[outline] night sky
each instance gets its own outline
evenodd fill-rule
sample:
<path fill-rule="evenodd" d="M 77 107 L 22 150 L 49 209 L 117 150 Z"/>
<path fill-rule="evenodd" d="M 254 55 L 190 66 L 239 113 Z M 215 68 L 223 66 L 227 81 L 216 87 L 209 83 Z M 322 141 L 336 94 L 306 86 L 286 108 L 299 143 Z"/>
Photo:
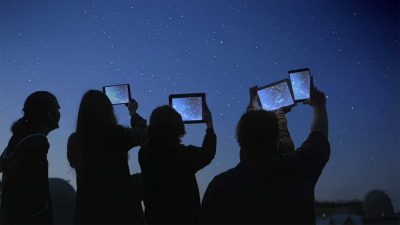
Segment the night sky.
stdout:
<path fill-rule="evenodd" d="M 378 188 L 389 194 L 397 211 L 400 197 L 399 171 L 399 2 L 390 0 L 380 1 L 317 0 L 311 1 L 240 1 L 234 0 L 186 1 L 64 1 L 16 1 L 0 0 L 0 148 L 5 148 L 11 135 L 9 129 L 13 121 L 21 117 L 21 111 L 24 100 L 31 93 L 38 90 L 47 90 L 57 95 L 61 108 L 60 128 L 48 136 L 51 147 L 48 155 L 50 176 L 68 179 L 75 187 L 75 176 L 66 159 L 66 144 L 69 135 L 74 131 L 81 97 L 88 89 L 100 89 L 106 85 L 130 83 L 132 95 L 139 103 L 139 113 L 147 119 L 155 107 L 168 103 L 168 94 L 205 92 L 218 138 L 217 154 L 211 164 L 197 174 L 200 192 L 203 193 L 210 180 L 221 172 L 236 165 L 239 160 L 239 149 L 234 136 L 237 122 L 247 106 L 250 86 L 262 86 L 288 77 L 288 70 L 309 67 L 317 87 L 326 93 L 330 127 L 331 157 L 317 184 L 315 197 L 319 200 L 340 200 L 362 199 L 367 192 Z M 299 104 L 288 115 L 289 130 L 297 147 L 304 141 L 310 130 L 312 110 L 309 106 Z M 186 125 L 187 135 L 184 139 L 185 144 L 201 145 L 206 128 L 205 124 Z M 121 124 L 129 125 L 129 114 L 125 106 L 119 105 L 114 108 Z M 140 170 L 137 160 L 137 147 L 130 151 L 129 164 L 133 173 Z"/>

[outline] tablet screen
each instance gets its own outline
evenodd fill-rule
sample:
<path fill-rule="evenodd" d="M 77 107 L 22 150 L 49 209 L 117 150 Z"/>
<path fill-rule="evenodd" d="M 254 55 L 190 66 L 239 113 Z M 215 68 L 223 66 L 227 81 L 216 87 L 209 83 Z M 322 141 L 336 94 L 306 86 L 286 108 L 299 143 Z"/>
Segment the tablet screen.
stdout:
<path fill-rule="evenodd" d="M 169 105 L 175 109 L 182 117 L 183 122 L 186 123 L 201 123 L 205 122 L 203 116 L 203 105 L 205 102 L 205 93 L 191 93 L 187 94 L 174 94 L 169 96 Z"/>
<path fill-rule="evenodd" d="M 276 83 L 272 85 L 269 85 L 265 87 L 258 90 L 258 94 L 260 103 L 263 109 L 264 109 L 268 111 L 276 110 L 283 107 L 288 106 L 294 105 L 294 101 L 287 81 L 281 81 L 283 82 Z"/>
<path fill-rule="evenodd" d="M 200 97 L 183 97 L 181 98 L 172 98 L 172 107 L 182 116 L 182 120 L 185 121 L 198 121 L 203 120 L 202 113 L 202 98 Z"/>
<path fill-rule="evenodd" d="M 123 85 L 119 85 L 107 86 L 103 87 L 103 90 L 110 100 L 112 104 L 122 104 L 129 103 L 130 95 L 130 88 L 128 84 L 121 84 Z"/>
<path fill-rule="evenodd" d="M 304 71 L 289 72 L 290 79 L 293 91 L 294 97 L 294 99 L 298 101 L 305 100 L 310 98 L 311 82 L 311 78 L 310 71 L 308 70 L 302 70 Z"/>

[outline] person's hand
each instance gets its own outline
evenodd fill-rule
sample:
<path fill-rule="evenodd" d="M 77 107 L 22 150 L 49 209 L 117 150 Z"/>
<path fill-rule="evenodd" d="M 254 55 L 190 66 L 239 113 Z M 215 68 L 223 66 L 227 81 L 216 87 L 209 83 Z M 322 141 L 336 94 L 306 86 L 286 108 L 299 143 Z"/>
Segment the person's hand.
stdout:
<path fill-rule="evenodd" d="M 129 112 L 131 116 L 135 114 L 138 108 L 138 105 L 137 101 L 131 98 L 128 104 L 124 104 L 128 107 Z"/>
<path fill-rule="evenodd" d="M 205 120 L 207 127 L 208 128 L 213 128 L 212 115 L 206 103 L 204 101 L 203 106 L 203 119 Z"/>
<path fill-rule="evenodd" d="M 285 114 L 289 112 L 291 112 L 291 110 L 292 106 L 285 106 L 287 107 L 283 107 L 278 109 L 274 111 L 277 115 L 281 114 Z"/>
<path fill-rule="evenodd" d="M 247 108 L 247 110 L 252 110 L 256 109 L 257 103 L 258 105 L 258 96 L 257 92 L 258 90 L 258 86 L 254 86 L 249 89 L 249 91 L 250 99 L 249 104 Z"/>
<path fill-rule="evenodd" d="M 307 104 L 315 108 L 324 107 L 326 103 L 326 97 L 324 93 L 320 91 L 319 91 L 315 86 L 313 90 L 312 90 L 310 99 L 307 100 L 303 103 L 306 104 Z"/>

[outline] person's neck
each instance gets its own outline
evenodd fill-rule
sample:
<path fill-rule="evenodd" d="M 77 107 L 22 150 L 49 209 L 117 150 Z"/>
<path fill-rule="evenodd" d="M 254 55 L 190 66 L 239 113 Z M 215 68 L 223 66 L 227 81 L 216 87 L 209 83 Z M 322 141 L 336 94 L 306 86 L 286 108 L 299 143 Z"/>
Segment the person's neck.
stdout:
<path fill-rule="evenodd" d="M 268 162 L 272 160 L 272 157 L 268 155 L 264 154 L 260 155 L 256 156 L 258 157 L 244 157 L 239 161 L 247 164 L 256 166 L 259 165 L 264 165 Z"/>
<path fill-rule="evenodd" d="M 272 152 L 266 151 L 262 151 L 254 152 L 254 149 L 251 154 L 246 153 L 246 151 L 245 149 L 241 149 L 240 152 L 240 160 L 241 162 L 245 162 L 246 164 L 257 165 L 262 165 L 274 159 L 277 156 L 271 151 Z"/>
<path fill-rule="evenodd" d="M 47 136 L 51 130 L 47 127 L 49 126 L 41 125 L 37 125 L 34 129 L 36 133 L 39 133 L 44 135 Z"/>

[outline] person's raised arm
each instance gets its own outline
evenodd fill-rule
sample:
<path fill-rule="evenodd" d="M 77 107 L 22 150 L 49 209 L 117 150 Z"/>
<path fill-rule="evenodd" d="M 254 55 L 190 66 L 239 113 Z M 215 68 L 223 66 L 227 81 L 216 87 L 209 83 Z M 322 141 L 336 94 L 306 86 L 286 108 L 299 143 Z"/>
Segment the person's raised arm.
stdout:
<path fill-rule="evenodd" d="M 279 153 L 290 153 L 294 151 L 295 147 L 290 135 L 287 125 L 287 119 L 286 121 L 285 111 L 288 111 L 283 108 L 281 108 L 276 111 L 275 112 L 277 116 L 278 122 L 279 133 L 278 144 L 278 149 Z"/>
<path fill-rule="evenodd" d="M 130 118 L 131 127 L 133 128 L 128 128 L 120 126 L 116 133 L 124 144 L 125 144 L 127 150 L 131 149 L 133 147 L 144 144 L 144 143 L 146 139 L 147 123 L 145 119 L 143 118 L 136 112 L 138 108 L 138 104 L 134 99 L 130 99 L 130 102 L 126 105 L 128 109 L 131 119 Z"/>
<path fill-rule="evenodd" d="M 206 132 L 203 140 L 202 147 L 188 146 L 186 148 L 185 154 L 185 158 L 186 166 L 190 168 L 195 172 L 201 169 L 210 163 L 213 159 L 216 153 L 216 136 L 214 132 L 213 125 L 212 116 L 210 110 L 205 102 L 203 105 L 203 118 L 206 124 Z"/>
<path fill-rule="evenodd" d="M 327 115 L 326 106 L 325 94 L 321 92 L 314 88 L 311 93 L 311 98 L 304 103 L 313 107 L 313 117 L 311 125 L 311 131 L 309 136 L 297 151 L 295 151 L 287 168 L 292 167 L 296 171 L 302 171 L 304 176 L 309 178 L 314 182 L 316 182 L 328 160 L 330 155 L 330 147 L 328 139 L 328 119 Z"/>
<path fill-rule="evenodd" d="M 258 108 L 258 97 L 257 93 L 258 87 L 256 86 L 254 86 L 250 88 L 249 91 L 250 96 L 249 103 L 247 107 L 247 111 L 257 110 Z"/>
<path fill-rule="evenodd" d="M 138 104 L 135 99 L 131 99 L 128 105 L 129 115 L 130 113 L 131 119 L 131 127 L 138 130 L 142 135 L 143 139 L 145 137 L 145 133 L 147 128 L 147 121 L 143 118 L 137 113 L 138 105 Z"/>
<path fill-rule="evenodd" d="M 312 91 L 310 100 L 306 101 L 305 104 L 308 104 L 313 107 L 313 117 L 311 127 L 311 133 L 314 132 L 318 132 L 322 134 L 327 138 L 328 138 L 328 119 L 326 107 L 326 98 L 324 93 L 319 91 L 317 88 L 313 88 L 315 89 Z"/>
<path fill-rule="evenodd" d="M 206 131 L 202 146 L 203 152 L 205 156 L 205 161 L 209 162 L 207 164 L 211 162 L 215 155 L 216 151 L 216 136 L 214 132 L 213 126 L 212 115 L 206 103 L 204 103 L 203 106 L 203 117 L 206 123 L 207 128 Z"/>

